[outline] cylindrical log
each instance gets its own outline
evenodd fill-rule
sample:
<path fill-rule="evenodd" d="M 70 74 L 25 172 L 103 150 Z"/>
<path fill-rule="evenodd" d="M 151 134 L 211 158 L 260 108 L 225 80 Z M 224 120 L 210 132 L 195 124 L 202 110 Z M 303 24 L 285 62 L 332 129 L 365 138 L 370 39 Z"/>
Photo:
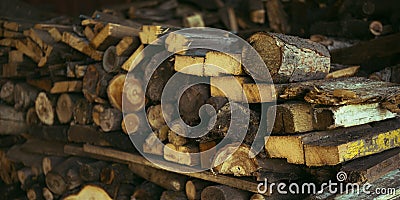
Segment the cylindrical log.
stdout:
<path fill-rule="evenodd" d="M 130 114 L 125 114 L 124 118 L 121 124 L 122 129 L 124 133 L 129 134 L 133 134 L 138 133 L 144 130 L 146 126 L 147 121 L 145 116 L 139 113 L 128 113 Z"/>
<path fill-rule="evenodd" d="M 186 195 L 189 200 L 200 200 L 201 198 L 201 193 L 204 188 L 210 186 L 212 183 L 202 180 L 196 179 L 192 180 L 190 180 L 186 182 L 185 191 L 186 191 Z"/>
<path fill-rule="evenodd" d="M 267 81 L 265 74 L 269 72 L 274 82 L 278 83 L 295 82 L 318 79 L 323 79 L 330 70 L 330 56 L 328 50 L 322 45 L 306 39 L 302 39 L 297 37 L 274 33 L 259 32 L 251 36 L 248 40 L 253 47 L 259 54 L 266 65 L 267 69 L 262 66 L 247 66 L 246 70 L 251 73 L 254 79 Z M 243 53 L 244 55 L 244 63 L 251 62 L 252 56 L 246 56 L 248 49 L 245 49 Z"/>
<path fill-rule="evenodd" d="M 196 122 L 200 119 L 199 114 L 200 107 L 203 106 L 210 97 L 210 87 L 207 85 L 202 84 L 198 84 L 191 87 L 186 90 L 182 95 L 179 102 L 179 110 L 182 120 L 186 123 L 190 125 L 191 125 Z"/>
<path fill-rule="evenodd" d="M 7 103 L 8 104 L 13 105 L 14 103 L 14 91 L 15 85 L 12 81 L 8 81 L 3 85 L 2 85 L 0 93 L 0 99 Z"/>
<path fill-rule="evenodd" d="M 74 121 L 75 123 L 84 125 L 89 124 L 92 122 L 92 104 L 90 103 L 85 99 L 78 99 L 76 103 L 75 101 L 75 105 L 73 111 Z"/>
<path fill-rule="evenodd" d="M 116 47 L 115 46 L 111 46 L 104 52 L 103 59 L 103 68 L 106 72 L 110 73 L 117 72 L 119 71 L 122 64 L 126 61 L 127 57 L 123 57 L 117 56 L 116 49 Z"/>
<path fill-rule="evenodd" d="M 94 65 L 89 65 L 87 69 L 86 70 L 82 85 L 82 91 L 85 97 L 89 102 L 104 103 L 105 103 L 104 97 L 105 98 L 107 97 L 106 90 L 108 82 L 112 77 L 112 76 L 104 71 L 101 66 L 100 66 L 96 64 L 92 64 Z"/>
<path fill-rule="evenodd" d="M 117 75 L 110 81 L 107 89 L 107 93 L 110 104 L 115 108 L 116 108 L 121 111 L 122 111 L 122 96 L 124 88 L 125 78 L 126 80 L 126 75 L 124 74 L 121 74 Z"/>
<path fill-rule="evenodd" d="M 100 180 L 100 174 L 103 168 L 107 166 L 108 165 L 106 162 L 102 161 L 96 161 L 96 162 L 84 164 L 83 163 L 80 167 L 79 173 L 80 171 L 80 176 L 82 179 L 82 180 L 90 182 L 96 182 Z"/>
<path fill-rule="evenodd" d="M 162 107 L 161 104 L 157 104 L 159 105 L 152 106 L 147 109 L 147 119 L 149 123 L 149 125 L 154 129 L 152 130 L 157 130 L 163 127 L 166 123 L 166 121 L 170 121 L 173 119 L 171 119 L 173 115 L 173 108 L 171 104 L 164 104 Z M 163 108 L 165 112 L 163 112 L 162 108 L 163 106 Z"/>
<path fill-rule="evenodd" d="M 146 91 L 146 95 L 151 101 L 156 102 L 160 102 L 161 100 L 161 96 L 163 92 L 165 86 L 168 81 L 173 75 L 174 73 L 173 66 L 170 62 L 166 61 L 165 61 L 156 69 L 152 75 L 151 74 L 150 69 L 151 68 L 146 68 L 145 74 L 149 77 L 151 75 L 151 77 L 147 85 Z"/>
<path fill-rule="evenodd" d="M 147 98 L 146 100 L 143 85 L 141 80 L 130 76 L 125 80 L 126 82 L 125 87 L 121 88 L 125 91 L 123 91 L 124 103 L 124 112 L 134 112 L 138 111 L 143 108 L 146 104 L 147 102 Z"/>
<path fill-rule="evenodd" d="M 15 85 L 14 92 L 14 103 L 15 101 L 14 108 L 17 110 L 25 110 L 34 105 L 34 103 L 38 94 L 38 90 L 36 88 L 29 85 L 25 83 L 18 83 Z"/>
<path fill-rule="evenodd" d="M 118 109 L 112 108 L 106 108 L 105 106 L 101 105 L 95 105 L 93 108 L 92 117 L 95 124 L 99 126 L 105 132 L 115 131 L 121 129 L 122 115 L 122 114 Z"/>
<path fill-rule="evenodd" d="M 201 199 L 204 200 L 233 200 L 231 199 L 240 200 L 246 200 L 250 197 L 249 193 L 244 191 L 229 187 L 230 186 L 221 185 L 217 185 L 215 186 L 211 186 L 207 187 L 202 191 L 201 195 Z"/>
<path fill-rule="evenodd" d="M 46 178 L 46 184 L 49 189 L 55 194 L 61 195 L 62 194 L 69 190 L 73 189 L 81 185 L 82 181 L 79 175 L 79 164 L 82 163 L 88 162 L 87 160 L 78 158 L 79 157 L 70 157 L 55 167 L 49 172 L 47 173 Z"/>
<path fill-rule="evenodd" d="M 57 101 L 56 110 L 57 116 L 60 123 L 65 124 L 70 122 L 73 118 L 73 114 L 75 106 L 79 99 L 84 99 L 79 96 L 80 95 L 72 94 L 65 93 L 60 95 Z"/>
<path fill-rule="evenodd" d="M 56 117 L 55 109 L 56 101 L 54 97 L 55 96 L 50 96 L 43 92 L 40 92 L 37 97 L 35 103 L 35 109 L 38 116 L 41 122 L 47 125 L 53 125 L 55 121 L 55 115 Z"/>

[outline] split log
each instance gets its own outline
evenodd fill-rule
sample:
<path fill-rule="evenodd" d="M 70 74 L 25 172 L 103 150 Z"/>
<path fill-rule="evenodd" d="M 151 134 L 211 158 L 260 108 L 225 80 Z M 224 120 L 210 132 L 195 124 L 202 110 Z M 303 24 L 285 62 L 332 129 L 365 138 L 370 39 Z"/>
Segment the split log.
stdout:
<path fill-rule="evenodd" d="M 139 37 L 142 44 L 154 44 L 157 39 L 175 30 L 177 30 L 176 28 L 160 26 L 152 25 L 144 25 L 143 27 L 142 25 L 142 30 L 143 31 L 139 32 Z"/>
<path fill-rule="evenodd" d="M 4 105 L 0 104 L 0 111 L 1 109 L 0 116 L 0 135 L 8 135 L 21 134 L 28 130 L 28 127 L 25 121 L 25 113 L 16 111 L 13 107 L 11 107 Z"/>
<path fill-rule="evenodd" d="M 104 100 L 107 96 L 107 85 L 110 80 L 111 80 L 112 76 L 104 71 L 100 65 L 94 64 L 93 65 L 89 65 L 86 70 L 85 74 L 83 78 L 82 91 L 85 97 L 89 102 L 104 103 L 105 103 L 105 100 Z"/>
<path fill-rule="evenodd" d="M 198 13 L 195 13 L 195 14 L 187 16 L 184 17 L 183 22 L 184 26 L 187 27 L 205 27 L 205 24 L 202 15 Z"/>
<path fill-rule="evenodd" d="M 186 182 L 185 189 L 186 195 L 189 200 L 200 200 L 201 198 L 201 193 L 203 189 L 211 185 L 212 183 L 205 181 L 197 179 L 193 179 L 195 180 L 190 180 Z"/>
<path fill-rule="evenodd" d="M 62 42 L 63 42 L 80 52 L 88 56 L 97 61 L 98 61 L 102 60 L 103 54 L 103 53 L 92 48 L 89 44 L 89 42 L 84 39 L 78 37 L 72 33 L 66 32 L 64 32 L 62 38 Z"/>
<path fill-rule="evenodd" d="M 80 186 L 82 183 L 82 181 L 79 175 L 79 164 L 87 162 L 87 160 L 85 160 L 75 157 L 70 157 L 54 168 L 49 172 L 47 173 L 46 178 L 46 184 L 49 189 L 55 194 L 59 195 L 63 194 L 67 191 L 75 188 Z"/>
<path fill-rule="evenodd" d="M 399 162 L 397 162 L 400 157 L 400 151 L 398 147 L 394 149 L 390 150 L 374 155 L 369 156 L 365 158 L 359 159 L 354 160 L 347 163 L 342 166 L 341 171 L 345 172 L 348 176 L 346 182 L 357 183 L 361 184 L 367 182 L 372 183 L 386 174 L 398 168 L 399 168 Z"/>
<path fill-rule="evenodd" d="M 39 63 L 43 52 L 41 50 L 30 38 L 27 38 L 26 42 L 20 41 L 22 40 L 17 40 L 15 44 L 17 50 L 22 52 L 28 57 L 32 59 L 35 63 Z"/>
<path fill-rule="evenodd" d="M 47 95 L 46 93 L 42 92 L 40 92 L 37 97 L 35 103 L 35 109 L 38 116 L 41 122 L 47 125 L 52 125 L 55 123 L 56 119 L 55 107 L 56 105 L 56 100 L 54 96 Z"/>
<path fill-rule="evenodd" d="M 54 82 L 52 88 L 48 91 L 52 94 L 55 94 L 71 92 L 81 92 L 82 90 L 82 81 L 57 81 L 59 82 Z"/>
<path fill-rule="evenodd" d="M 101 105 L 95 105 L 93 109 L 92 116 L 93 120 L 97 126 L 98 125 L 105 132 L 115 131 L 121 129 L 122 115 L 122 113 L 118 110 L 114 108 L 106 108 Z"/>
<path fill-rule="evenodd" d="M 106 50 L 107 47 L 112 45 L 116 45 L 123 37 L 128 36 L 137 36 L 139 35 L 139 31 L 138 29 L 118 24 L 108 23 L 91 41 L 90 43 L 95 49 L 103 51 Z"/>
<path fill-rule="evenodd" d="M 140 43 L 139 39 L 137 37 L 125 36 L 127 37 L 123 37 L 120 42 L 116 45 L 116 55 L 119 56 L 126 57 L 132 55 L 137 48 L 139 47 Z"/>
<path fill-rule="evenodd" d="M 64 157 L 52 156 L 50 157 L 44 157 L 42 161 L 42 170 L 44 175 L 48 175 L 46 174 L 51 171 L 54 168 L 63 162 L 65 159 Z"/>
<path fill-rule="evenodd" d="M 341 128 L 328 131 L 323 131 L 307 133 L 300 134 L 287 136 L 270 136 L 265 138 L 265 148 L 266 152 L 270 158 L 285 158 L 289 163 L 300 164 L 305 164 L 305 159 L 304 144 L 307 143 L 320 140 L 321 139 L 332 135 L 347 134 L 351 132 L 357 132 L 355 131 L 361 132 L 365 130 L 371 129 L 371 126 L 367 125 L 358 126 L 347 128 Z M 292 148 L 287 148 L 289 146 Z"/>
<path fill-rule="evenodd" d="M 136 187 L 134 192 L 131 197 L 131 199 L 142 199 L 155 200 L 159 200 L 164 189 L 157 185 L 153 183 L 148 181 L 144 181 L 143 183 Z"/>
<path fill-rule="evenodd" d="M 84 78 L 84 76 L 88 67 L 85 62 L 66 62 L 67 67 L 67 77 L 70 78 L 76 78 L 80 79 Z"/>
<path fill-rule="evenodd" d="M 74 106 L 73 111 L 73 115 L 74 121 L 77 125 L 78 124 L 84 125 L 92 123 L 93 119 L 92 118 L 92 104 L 91 104 L 85 99 L 78 99 Z"/>
<path fill-rule="evenodd" d="M 138 178 L 126 165 L 118 164 L 112 164 L 107 167 L 104 167 L 101 171 L 100 176 L 100 180 L 101 182 L 109 185 L 110 184 L 123 183 L 136 183 Z"/>
<path fill-rule="evenodd" d="M 244 144 L 239 145 L 237 144 L 232 144 L 224 147 L 218 150 L 214 158 L 213 164 L 215 172 L 222 174 L 232 174 L 236 176 L 251 176 L 258 168 L 258 164 L 255 158 L 251 158 L 248 156 L 252 154 L 250 147 Z M 237 146 L 237 148 L 234 147 Z"/>
<path fill-rule="evenodd" d="M 32 153 L 23 151 L 21 148 L 21 145 L 15 145 L 9 149 L 6 154 L 7 158 L 11 161 L 15 162 L 16 163 L 21 163 L 25 166 L 31 168 L 33 172 L 37 174 L 41 174 L 41 163 L 44 156 L 39 154 Z"/>
<path fill-rule="evenodd" d="M 67 132 L 69 128 L 69 126 L 65 125 L 54 125 L 50 126 L 42 125 L 34 125 L 29 128 L 28 133 L 30 135 L 35 138 L 38 138 L 50 141 L 68 142 L 67 136 Z"/>
<path fill-rule="evenodd" d="M 165 105 L 157 104 L 159 105 L 152 106 L 147 109 L 147 120 L 149 124 L 153 130 L 157 130 L 161 129 L 165 124 L 166 126 L 166 121 L 172 121 L 172 117 L 174 116 L 173 108 L 171 104 L 163 104 Z M 164 110 L 165 112 L 162 111 Z"/>
<path fill-rule="evenodd" d="M 188 74 L 199 76 L 204 76 L 204 64 L 205 58 L 203 57 L 191 56 L 179 55 L 175 55 L 174 68 L 175 71 L 183 73 Z"/>
<path fill-rule="evenodd" d="M 100 174 L 103 169 L 104 168 L 108 165 L 106 162 L 102 161 L 98 161 L 90 163 L 85 163 L 81 165 L 79 170 L 80 176 L 83 181 L 91 182 L 95 182 L 100 181 Z"/>
<path fill-rule="evenodd" d="M 121 66 L 127 59 L 127 57 L 121 57 L 116 54 L 116 48 L 115 46 L 111 46 L 107 48 L 108 49 L 104 52 L 103 61 L 103 68 L 106 72 L 110 73 L 114 72 L 118 72 Z"/>
<path fill-rule="evenodd" d="M 201 199 L 208 200 L 218 199 L 225 200 L 233 199 L 242 200 L 249 199 L 250 196 L 249 193 L 223 185 L 217 185 L 215 186 L 211 186 L 207 187 L 202 191 L 201 195 Z"/>
<path fill-rule="evenodd" d="M 112 200 L 112 199 L 104 189 L 100 187 L 92 185 L 87 185 L 83 187 L 78 194 L 74 195 L 69 195 L 64 198 L 66 200 L 85 199 L 95 199 Z"/>
<path fill-rule="evenodd" d="M 17 83 L 14 88 L 14 108 L 17 110 L 26 110 L 30 107 L 33 106 L 35 101 L 38 94 L 39 93 L 37 89 L 25 83 Z"/>
<path fill-rule="evenodd" d="M 130 114 L 125 114 L 123 120 L 121 124 L 122 129 L 124 133 L 129 134 L 141 133 L 143 131 L 147 130 L 148 124 L 147 126 L 147 121 L 146 116 L 143 115 L 138 113 L 128 113 Z"/>
<path fill-rule="evenodd" d="M 78 95 L 65 93 L 60 95 L 57 101 L 56 110 L 57 116 L 60 123 L 63 124 L 69 123 L 73 118 L 74 109 L 79 99 L 82 99 L 82 97 Z"/>
<path fill-rule="evenodd" d="M 164 146 L 164 159 L 172 162 L 190 166 L 195 166 L 200 164 L 199 150 L 198 147 L 193 144 L 190 144 L 182 146 L 177 146 L 173 144 L 169 143 Z"/>
<path fill-rule="evenodd" d="M 109 99 L 111 105 L 115 108 L 121 111 L 122 111 L 122 102 L 124 86 L 126 75 L 124 74 L 120 74 L 116 76 L 109 82 L 107 89 L 108 100 Z"/>
<path fill-rule="evenodd" d="M 253 47 L 260 55 L 267 67 L 267 69 L 262 66 L 253 66 L 246 69 L 252 74 L 254 79 L 260 80 L 271 81 L 265 79 L 266 70 L 269 70 L 270 75 L 275 83 L 295 82 L 319 79 L 323 79 L 329 71 L 330 67 L 330 56 L 328 50 L 323 45 L 309 41 L 311 40 L 302 39 L 297 37 L 274 33 L 259 32 L 251 36 L 248 40 Z M 243 59 L 246 59 L 246 55 L 244 55 Z M 307 48 L 307 52 L 303 50 Z M 242 53 L 246 54 L 246 50 Z M 294 58 L 293 55 L 297 55 Z"/>
<path fill-rule="evenodd" d="M 153 168 L 138 164 L 130 163 L 129 167 L 134 173 L 141 177 L 162 187 L 168 190 L 177 191 L 183 191 L 184 189 L 187 178 L 186 176 L 167 171 L 160 169 Z"/>
<path fill-rule="evenodd" d="M 150 74 L 150 68 L 147 72 L 145 69 L 145 74 L 151 77 L 147 85 L 146 92 L 146 96 L 151 100 L 155 102 L 161 102 L 161 97 L 163 93 L 164 88 L 168 81 L 174 74 L 172 63 L 168 62 L 170 61 L 165 61 L 155 70 L 153 74 Z"/>
<path fill-rule="evenodd" d="M 362 132 L 356 132 L 345 134 L 332 135 L 320 140 L 304 144 L 305 157 L 307 166 L 311 166 L 334 165 L 357 158 L 378 153 L 392 148 L 399 147 L 399 133 L 400 129 L 398 120 L 394 120 L 392 121 L 387 121 L 379 123 L 370 130 L 365 130 Z"/>
<path fill-rule="evenodd" d="M 12 81 L 8 81 L 1 87 L 0 96 L 1 100 L 2 100 L 8 104 L 13 105 L 14 105 L 14 97 L 15 85 Z"/>

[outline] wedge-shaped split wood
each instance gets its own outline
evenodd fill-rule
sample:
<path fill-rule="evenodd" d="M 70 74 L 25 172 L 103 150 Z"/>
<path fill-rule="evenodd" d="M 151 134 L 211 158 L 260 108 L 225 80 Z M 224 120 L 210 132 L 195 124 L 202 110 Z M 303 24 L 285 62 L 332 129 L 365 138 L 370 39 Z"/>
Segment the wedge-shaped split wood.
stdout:
<path fill-rule="evenodd" d="M 123 37 L 130 36 L 136 36 L 139 34 L 139 30 L 135 28 L 121 25 L 119 24 L 108 23 L 91 41 L 90 43 L 95 49 L 103 51 L 109 46 L 116 45 Z"/>

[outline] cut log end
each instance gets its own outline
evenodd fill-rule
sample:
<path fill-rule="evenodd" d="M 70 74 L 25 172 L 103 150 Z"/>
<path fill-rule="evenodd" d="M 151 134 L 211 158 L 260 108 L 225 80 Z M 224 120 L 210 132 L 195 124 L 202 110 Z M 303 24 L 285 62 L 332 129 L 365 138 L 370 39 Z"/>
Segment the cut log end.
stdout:
<path fill-rule="evenodd" d="M 223 174 L 232 174 L 236 176 L 251 176 L 258 168 L 258 164 L 255 158 L 249 158 L 249 156 L 252 153 L 250 148 L 246 145 L 242 144 L 236 149 L 237 144 L 231 144 L 233 145 L 228 145 L 218 151 L 214 159 L 213 166 L 217 166 L 213 169 L 217 172 Z"/>
<path fill-rule="evenodd" d="M 54 109 L 52 103 L 44 92 L 40 92 L 35 102 L 35 109 L 40 121 L 47 125 L 53 125 L 54 121 L 55 115 Z"/>

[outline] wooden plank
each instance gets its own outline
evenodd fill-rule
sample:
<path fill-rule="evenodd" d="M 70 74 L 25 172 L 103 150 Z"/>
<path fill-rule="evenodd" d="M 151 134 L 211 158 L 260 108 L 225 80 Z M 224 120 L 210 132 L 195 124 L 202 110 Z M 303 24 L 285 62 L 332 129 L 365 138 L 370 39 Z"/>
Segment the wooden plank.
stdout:
<path fill-rule="evenodd" d="M 306 132 L 314 130 L 313 123 L 313 112 L 312 105 L 307 103 L 299 102 L 287 102 L 282 104 L 276 105 L 270 108 L 268 112 L 275 112 L 276 114 L 274 126 L 272 133 L 276 134 L 279 133 L 295 133 Z"/>
<path fill-rule="evenodd" d="M 348 176 L 347 182 L 358 183 L 363 183 L 367 182 L 372 183 L 381 177 L 390 172 L 396 169 L 400 168 L 400 162 L 398 162 L 400 158 L 400 148 L 397 148 L 390 150 L 374 155 L 369 156 L 365 158 L 358 159 L 349 162 L 342 166 L 341 171 L 344 171 Z"/>
<path fill-rule="evenodd" d="M 66 43 L 67 44 L 73 48 L 86 55 L 97 61 L 103 60 L 102 59 L 103 53 L 99 51 L 96 50 L 89 45 L 89 42 L 82 38 L 80 38 L 72 33 L 66 32 L 64 32 L 62 38 L 62 42 Z"/>
<path fill-rule="evenodd" d="M 398 119 L 379 123 L 371 129 L 368 129 L 361 132 L 358 131 L 347 134 L 335 134 L 317 141 L 310 142 L 304 144 L 305 157 L 307 166 L 313 166 L 334 165 L 357 158 L 374 154 L 393 148 L 400 146 L 400 124 Z"/>
<path fill-rule="evenodd" d="M 91 41 L 90 43 L 95 49 L 103 51 L 107 49 L 108 46 L 116 45 L 123 37 L 130 36 L 136 36 L 140 35 L 138 29 L 118 24 L 108 23 Z"/>
<path fill-rule="evenodd" d="M 285 158 L 289 163 L 300 164 L 304 164 L 306 163 L 304 155 L 305 155 L 304 148 L 304 144 L 308 142 L 316 141 L 328 136 L 332 135 L 336 135 L 341 133 L 346 134 L 350 132 L 359 131 L 361 132 L 372 127 L 368 125 L 361 126 L 348 128 L 341 128 L 333 130 L 327 131 L 323 131 L 307 133 L 293 135 L 289 135 L 269 136 L 265 138 L 265 149 L 270 158 Z"/>

